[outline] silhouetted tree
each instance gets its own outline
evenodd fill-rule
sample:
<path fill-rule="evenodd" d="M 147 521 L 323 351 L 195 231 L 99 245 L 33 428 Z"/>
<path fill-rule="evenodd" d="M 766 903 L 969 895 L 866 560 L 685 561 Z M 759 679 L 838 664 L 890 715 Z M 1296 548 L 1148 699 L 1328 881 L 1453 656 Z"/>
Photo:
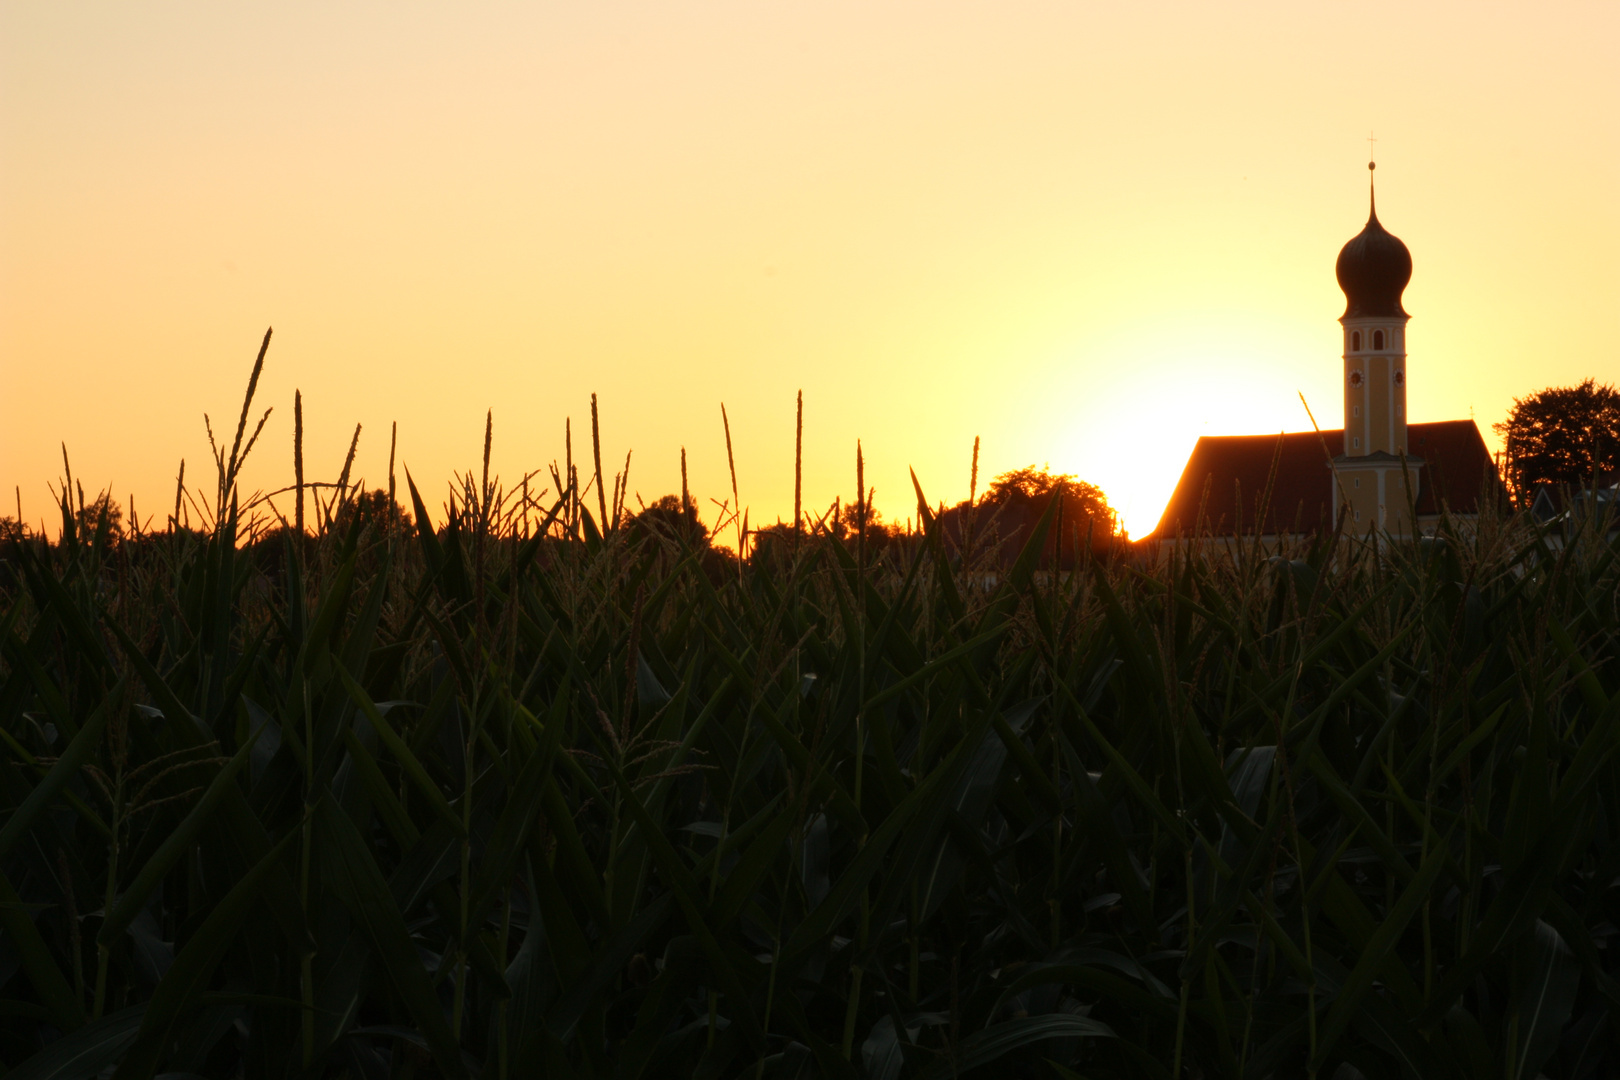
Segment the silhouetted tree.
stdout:
<path fill-rule="evenodd" d="M 390 532 L 409 532 L 413 526 L 412 516 L 396 501 L 390 502 L 388 492 L 382 489 L 376 489 L 370 492 L 361 492 L 355 498 L 344 503 L 334 517 L 333 527 L 341 534 L 347 531 L 357 514 L 374 532 L 384 535 Z"/>
<path fill-rule="evenodd" d="M 1102 489 L 1071 474 L 1053 473 L 1046 465 L 1038 469 L 1032 466 L 1001 474 L 991 482 L 981 506 L 1008 508 L 1019 516 L 1037 519 L 1046 512 L 1053 498 L 1060 498 L 1064 532 L 1069 536 L 1090 534 L 1093 546 L 1110 541 L 1119 533 L 1119 519 Z"/>
<path fill-rule="evenodd" d="M 1101 489 L 1070 474 L 1051 472 L 1049 468 L 1032 466 L 997 475 L 982 498 L 971 508 L 966 501 L 946 511 L 943 523 L 950 542 L 972 551 L 975 559 L 988 556 L 994 562 L 1004 562 L 1018 555 L 1031 531 L 1056 498 L 1061 500 L 1061 524 L 1047 536 L 1043 557 L 1071 565 L 1076 546 L 1088 542 L 1092 550 L 1109 549 L 1122 542 L 1117 515 Z"/>
<path fill-rule="evenodd" d="M 33 534 L 24 522 L 10 516 L 0 516 L 0 591 L 8 591 L 18 584 L 18 573 L 16 562 L 20 554 L 16 549 Z"/>
<path fill-rule="evenodd" d="M 673 539 L 680 539 L 696 547 L 707 547 L 709 542 L 708 533 L 700 519 L 695 505 L 689 503 L 683 508 L 681 496 L 669 494 L 647 504 L 631 518 L 629 526 L 634 537 L 656 536 Z"/>
<path fill-rule="evenodd" d="M 310 565 L 318 546 L 318 539 L 307 531 L 300 534 L 293 524 L 264 529 L 250 547 L 256 565 L 266 576 L 279 581 L 285 570 L 289 544 L 300 553 L 305 565 Z"/>
<path fill-rule="evenodd" d="M 82 541 L 93 541 L 103 526 L 102 518 L 105 514 L 106 537 L 110 541 L 116 541 L 123 536 L 123 512 L 119 503 L 104 492 L 80 508 L 75 514 L 75 530 Z"/>
<path fill-rule="evenodd" d="M 1117 515 L 1110 505 L 1102 489 L 1071 474 L 1052 473 L 1046 465 L 1038 469 L 1032 466 L 1001 474 L 992 481 L 983 500 L 986 504 L 997 505 L 1024 503 L 1039 504 L 1042 514 L 1053 495 L 1062 497 L 1064 517 L 1091 519 L 1104 534 L 1117 533 Z"/>
<path fill-rule="evenodd" d="M 812 542 L 808 532 L 796 535 L 791 523 L 778 522 L 774 524 L 753 528 L 749 533 L 750 562 L 755 564 L 783 568 L 789 564 L 792 554 L 799 546 Z"/>
<path fill-rule="evenodd" d="M 903 532 L 903 527 L 886 524 L 880 511 L 868 502 L 864 503 L 854 498 L 847 501 L 840 501 L 835 514 L 830 517 L 827 526 L 832 534 L 848 544 L 854 544 L 861 531 L 864 518 L 865 532 L 865 544 L 869 553 L 881 552 L 893 537 Z"/>
<path fill-rule="evenodd" d="M 1535 486 L 1545 483 L 1577 485 L 1620 467 L 1620 392 L 1611 385 L 1598 385 L 1590 378 L 1573 387 L 1550 387 L 1514 401 L 1507 418 L 1492 428 L 1504 437 L 1507 479 L 1515 499 L 1524 504 L 1533 497 Z"/>

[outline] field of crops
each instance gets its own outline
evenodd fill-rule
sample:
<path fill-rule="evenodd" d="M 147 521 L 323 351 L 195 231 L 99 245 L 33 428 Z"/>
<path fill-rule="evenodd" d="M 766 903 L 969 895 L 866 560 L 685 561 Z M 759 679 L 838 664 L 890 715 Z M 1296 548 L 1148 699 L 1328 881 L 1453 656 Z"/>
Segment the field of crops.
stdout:
<path fill-rule="evenodd" d="M 281 529 L 246 543 L 233 505 L 235 452 L 221 457 L 219 522 L 110 539 L 65 496 L 61 543 L 11 542 L 0 571 L 0 1063 L 7 1076 L 424 1077 L 1577 1077 L 1614 1076 L 1620 894 L 1620 686 L 1616 547 L 1590 535 L 1560 546 L 1508 515 L 1379 550 L 1331 536 L 1292 549 L 1075 555 L 1073 572 L 1051 572 L 1039 536 L 993 574 L 942 534 L 920 497 L 921 530 L 881 546 L 808 528 L 740 562 L 693 530 L 626 521 L 602 496 L 521 507 L 483 476 L 432 508 L 403 480 L 413 524 L 335 489 L 303 540 Z"/>

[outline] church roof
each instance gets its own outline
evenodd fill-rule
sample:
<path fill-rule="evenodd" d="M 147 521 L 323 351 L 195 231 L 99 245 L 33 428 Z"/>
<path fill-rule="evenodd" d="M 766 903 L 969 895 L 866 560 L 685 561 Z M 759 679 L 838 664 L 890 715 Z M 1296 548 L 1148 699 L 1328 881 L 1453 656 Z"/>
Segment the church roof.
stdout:
<path fill-rule="evenodd" d="M 1261 533 L 1307 532 L 1331 528 L 1332 514 L 1330 460 L 1344 451 L 1342 430 L 1246 436 L 1207 436 L 1199 438 L 1151 539 L 1205 533 L 1216 535 L 1252 534 L 1269 479 L 1271 494 Z M 1408 424 L 1408 446 L 1413 459 L 1420 459 L 1418 515 L 1437 515 L 1443 505 L 1456 513 L 1476 513 L 1483 484 L 1495 476 L 1495 465 L 1473 420 Z"/>

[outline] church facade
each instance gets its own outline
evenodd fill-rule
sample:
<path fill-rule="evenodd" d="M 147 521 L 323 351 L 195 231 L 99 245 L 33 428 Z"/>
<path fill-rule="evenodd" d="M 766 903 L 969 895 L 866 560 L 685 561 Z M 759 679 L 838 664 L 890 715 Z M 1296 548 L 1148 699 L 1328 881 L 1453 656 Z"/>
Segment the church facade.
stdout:
<path fill-rule="evenodd" d="M 1443 514 L 1476 516 L 1482 495 L 1499 484 L 1494 463 L 1473 420 L 1408 424 L 1406 328 L 1410 318 L 1401 300 L 1412 273 L 1411 253 L 1378 220 L 1374 194 L 1366 227 L 1340 250 L 1335 273 L 1348 303 L 1342 317 L 1343 423 L 1339 430 L 1262 436 L 1200 437 L 1151 540 L 1259 534 L 1269 536 L 1340 529 L 1349 534 L 1407 536 L 1433 526 Z"/>

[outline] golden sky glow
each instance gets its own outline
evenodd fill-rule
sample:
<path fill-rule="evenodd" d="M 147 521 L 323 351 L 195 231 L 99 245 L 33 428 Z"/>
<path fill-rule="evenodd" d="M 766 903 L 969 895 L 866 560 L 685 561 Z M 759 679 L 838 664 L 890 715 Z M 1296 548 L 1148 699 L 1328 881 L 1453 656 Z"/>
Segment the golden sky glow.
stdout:
<path fill-rule="evenodd" d="M 983 437 L 982 476 L 1042 461 L 1102 485 L 1137 536 L 1151 530 L 1197 435 L 1308 428 L 1298 392 L 1329 428 L 1339 421 L 1337 250 L 1366 220 L 1367 131 L 1376 130 L 1381 221 L 1412 249 L 1409 415 L 1414 422 L 1476 415 L 1486 438 L 1515 395 L 1587 377 L 1620 380 L 1614 325 L 1620 293 L 1620 6 L 1612 4 L 1253 4 L 863 3 L 185 4 L 7 4 L 0 11 L 0 480 L 37 523 L 67 442 L 77 478 L 162 519 L 181 457 L 194 478 L 209 464 L 202 413 L 232 427 L 259 336 L 276 327 L 259 400 L 276 408 L 247 475 L 249 487 L 290 480 L 293 388 L 304 391 L 308 472 L 334 479 L 355 422 L 364 423 L 358 469 L 385 483 L 389 421 L 399 421 L 400 457 L 438 502 L 450 472 L 477 463 L 485 408 L 495 409 L 494 465 L 509 478 L 561 456 L 564 416 L 588 431 L 589 393 L 601 395 L 606 462 L 634 449 L 631 484 L 648 500 L 678 487 L 682 444 L 700 497 L 728 489 L 719 402 L 730 410 L 742 495 L 757 523 L 791 513 L 794 391 L 806 393 L 806 504 L 854 492 L 854 440 L 863 439 L 879 508 L 902 519 L 912 509 L 908 465 L 936 501 L 965 498 L 972 438 Z"/>

